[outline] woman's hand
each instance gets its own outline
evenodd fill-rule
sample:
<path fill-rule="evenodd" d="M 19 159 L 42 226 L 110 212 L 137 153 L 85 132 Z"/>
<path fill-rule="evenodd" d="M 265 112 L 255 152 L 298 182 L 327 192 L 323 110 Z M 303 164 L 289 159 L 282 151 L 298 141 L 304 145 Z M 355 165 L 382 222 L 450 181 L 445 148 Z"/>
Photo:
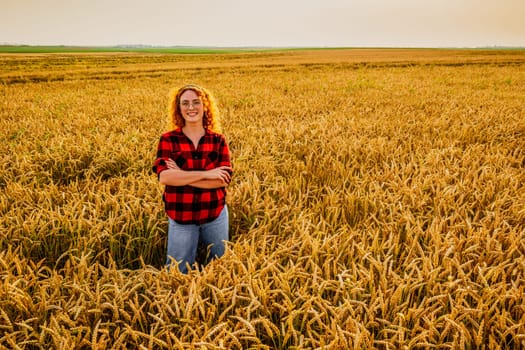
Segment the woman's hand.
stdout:
<path fill-rule="evenodd" d="M 169 170 L 170 169 L 179 169 L 179 168 L 173 159 L 168 159 L 166 162 L 166 164 Z"/>
<path fill-rule="evenodd" d="M 220 180 L 224 182 L 225 184 L 229 184 L 231 180 L 231 176 L 232 168 L 228 166 L 221 166 L 219 167 L 205 171 L 204 176 L 205 179 L 210 180 Z"/>

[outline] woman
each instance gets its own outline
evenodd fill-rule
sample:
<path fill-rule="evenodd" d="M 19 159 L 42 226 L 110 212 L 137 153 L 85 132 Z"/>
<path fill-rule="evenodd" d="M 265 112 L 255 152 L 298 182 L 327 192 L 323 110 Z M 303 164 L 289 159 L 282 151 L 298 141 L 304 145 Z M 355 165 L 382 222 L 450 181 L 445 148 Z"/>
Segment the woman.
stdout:
<path fill-rule="evenodd" d="M 225 250 L 224 241 L 228 240 L 229 223 L 227 206 L 225 202 L 226 188 L 230 182 L 232 171 L 229 150 L 224 136 L 218 133 L 219 124 L 217 107 L 213 98 L 207 90 L 197 85 L 186 85 L 170 94 L 169 113 L 172 131 L 162 134 L 158 146 L 157 156 L 152 170 L 157 173 L 160 183 L 166 186 L 163 195 L 168 222 L 167 266 L 177 262 L 180 271 L 185 274 L 195 262 L 199 240 L 210 248 L 206 263 L 212 259 L 223 255 Z"/>

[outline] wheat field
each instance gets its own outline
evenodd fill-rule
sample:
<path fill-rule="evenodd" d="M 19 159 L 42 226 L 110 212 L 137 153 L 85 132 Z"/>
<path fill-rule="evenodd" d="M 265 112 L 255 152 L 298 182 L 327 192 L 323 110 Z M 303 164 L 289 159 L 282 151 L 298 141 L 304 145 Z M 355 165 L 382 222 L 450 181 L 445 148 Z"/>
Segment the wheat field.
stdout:
<path fill-rule="evenodd" d="M 0 348 L 12 349 L 515 349 L 525 345 L 525 51 L 380 49 L 267 51 L 223 54 L 0 54 Z M 163 269 L 167 223 L 161 200 L 162 189 L 151 169 L 159 136 L 167 127 L 167 96 L 170 89 L 190 82 L 203 85 L 215 94 L 221 111 L 223 131 L 229 142 L 235 174 L 228 190 L 231 240 L 224 257 L 189 275 Z"/>

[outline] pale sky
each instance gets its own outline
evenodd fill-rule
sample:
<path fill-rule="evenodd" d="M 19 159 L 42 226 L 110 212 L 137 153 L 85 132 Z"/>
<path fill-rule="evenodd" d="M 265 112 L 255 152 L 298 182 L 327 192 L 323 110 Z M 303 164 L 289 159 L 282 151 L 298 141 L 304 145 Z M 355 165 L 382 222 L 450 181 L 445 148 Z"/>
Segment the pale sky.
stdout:
<path fill-rule="evenodd" d="M 525 0 L 258 0 L 69 0 L 0 0 L 0 44 L 59 45 L 81 45 L 98 46 L 139 44 L 169 46 L 298 46 L 321 47 L 350 46 L 367 47 L 446 47 L 525 46 Z"/>

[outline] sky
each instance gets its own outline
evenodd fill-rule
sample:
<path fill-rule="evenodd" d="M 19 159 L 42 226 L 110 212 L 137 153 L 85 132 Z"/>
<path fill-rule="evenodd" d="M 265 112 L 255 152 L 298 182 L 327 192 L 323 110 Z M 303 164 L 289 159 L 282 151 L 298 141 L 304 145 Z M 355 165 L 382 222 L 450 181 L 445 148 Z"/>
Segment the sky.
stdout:
<path fill-rule="evenodd" d="M 127 45 L 179 46 L 258 47 L 455 47 L 525 46 L 525 0 L 257 0 L 75 0 L 0 0 L 0 44 L 104 46 Z"/>

